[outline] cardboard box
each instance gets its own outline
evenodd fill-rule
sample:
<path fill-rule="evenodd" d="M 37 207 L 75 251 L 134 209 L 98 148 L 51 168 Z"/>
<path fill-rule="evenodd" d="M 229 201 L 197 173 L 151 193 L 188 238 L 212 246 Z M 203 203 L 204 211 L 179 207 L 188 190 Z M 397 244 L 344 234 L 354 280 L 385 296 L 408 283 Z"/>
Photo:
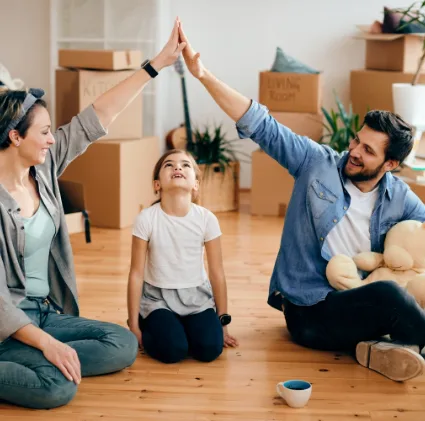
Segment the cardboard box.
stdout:
<path fill-rule="evenodd" d="M 425 202 L 425 182 L 419 182 L 404 176 L 398 176 L 398 177 L 407 183 L 411 189 L 419 198 L 424 204 Z"/>
<path fill-rule="evenodd" d="M 58 63 L 60 67 L 86 69 L 114 70 L 139 69 L 142 62 L 142 55 L 141 51 L 135 50 L 80 50 L 62 49 L 58 51 Z"/>
<path fill-rule="evenodd" d="M 365 40 L 366 44 L 365 69 L 372 70 L 382 70 L 415 73 L 419 64 L 419 60 L 422 55 L 424 38 L 425 34 L 377 34 L 369 33 L 369 27 L 358 26 L 361 32 L 356 38 Z M 421 67 L 421 71 L 425 71 L 425 65 Z"/>
<path fill-rule="evenodd" d="M 273 159 L 262 150 L 257 150 L 252 153 L 252 174 L 251 201 L 251 214 L 255 215 L 272 216 L 285 216 L 287 207 L 291 197 L 294 184 L 294 180 L 286 168 L 282 167 L 278 162 Z"/>
<path fill-rule="evenodd" d="M 307 113 L 300 113 L 278 112 L 270 112 L 270 116 L 271 115 L 280 123 L 288 127 L 295 133 L 302 136 L 306 136 L 315 141 L 319 141 L 323 134 L 323 115 L 320 113 L 315 114 Z"/>
<path fill-rule="evenodd" d="M 353 110 L 360 115 L 361 121 L 369 109 L 379 109 L 383 110 L 394 111 L 393 107 L 392 86 L 393 83 L 410 83 L 413 79 L 414 73 L 407 73 L 388 71 L 358 70 L 352 70 L 350 76 L 350 94 Z M 419 78 L 419 83 L 425 83 L 425 74 L 421 74 Z"/>
<path fill-rule="evenodd" d="M 147 137 L 142 139 L 130 140 L 98 141 L 91 145 L 86 152 L 71 163 L 60 178 L 63 180 L 84 183 L 87 207 L 89 213 L 92 226 L 107 228 L 122 228 L 131 226 L 142 207 L 150 206 L 155 199 L 152 182 L 152 174 L 154 166 L 160 156 L 158 137 Z"/>
<path fill-rule="evenodd" d="M 421 183 L 425 181 L 425 159 L 418 157 L 416 151 L 415 158 L 409 163 L 404 162 L 397 170 L 399 175 L 415 181 Z M 423 137 L 418 141 L 420 146 L 423 141 Z"/>
<path fill-rule="evenodd" d="M 416 158 L 418 158 L 422 160 L 425 160 L 425 133 L 423 133 L 418 145 L 416 153 Z"/>
<path fill-rule="evenodd" d="M 416 181 L 425 181 L 425 170 L 421 168 L 422 169 L 417 169 L 413 167 L 407 165 L 400 169 L 400 170 L 398 174 L 409 179 Z"/>
<path fill-rule="evenodd" d="M 322 105 L 322 81 L 321 74 L 282 73 L 276 72 L 262 71 L 259 76 L 259 102 L 267 107 L 271 111 L 295 112 L 304 113 L 319 113 Z"/>
<path fill-rule="evenodd" d="M 90 225 L 86 223 L 86 216 L 87 216 L 85 200 L 84 187 L 82 183 L 67 181 L 63 180 L 59 180 L 59 186 L 68 232 L 70 234 L 86 232 L 86 241 L 90 243 Z"/>
<path fill-rule="evenodd" d="M 56 127 L 69 123 L 72 118 L 89 105 L 91 104 L 102 94 L 125 79 L 134 74 L 134 70 L 112 71 L 94 71 L 80 70 L 58 69 L 56 72 Z M 139 139 L 143 136 L 142 125 L 142 97 L 140 94 L 117 118 L 108 129 L 109 133 L 101 139 L 103 140 Z"/>

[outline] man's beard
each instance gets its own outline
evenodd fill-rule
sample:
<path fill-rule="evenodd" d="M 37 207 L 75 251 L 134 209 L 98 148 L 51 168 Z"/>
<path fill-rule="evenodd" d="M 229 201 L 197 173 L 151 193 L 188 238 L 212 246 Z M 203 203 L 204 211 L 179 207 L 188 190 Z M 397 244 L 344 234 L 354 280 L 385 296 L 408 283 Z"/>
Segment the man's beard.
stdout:
<path fill-rule="evenodd" d="M 377 177 L 381 171 L 382 167 L 383 167 L 385 163 L 384 161 L 381 165 L 376 168 L 372 170 L 364 170 L 360 172 L 353 175 L 348 174 L 345 170 L 345 174 L 347 178 L 354 182 L 363 182 L 371 180 L 377 178 Z"/>

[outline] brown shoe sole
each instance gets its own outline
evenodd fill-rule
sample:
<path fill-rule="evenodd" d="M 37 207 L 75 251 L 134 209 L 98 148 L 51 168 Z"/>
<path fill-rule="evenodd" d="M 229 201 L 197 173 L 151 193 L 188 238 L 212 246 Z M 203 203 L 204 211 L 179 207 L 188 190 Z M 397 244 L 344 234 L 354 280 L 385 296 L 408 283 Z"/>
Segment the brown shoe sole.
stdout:
<path fill-rule="evenodd" d="M 358 343 L 356 350 L 356 359 L 361 365 L 377 372 L 394 381 L 404 381 L 412 379 L 424 373 L 425 369 L 425 362 L 423 358 L 419 353 L 419 347 L 415 346 L 409 346 L 384 342 L 368 341 Z"/>

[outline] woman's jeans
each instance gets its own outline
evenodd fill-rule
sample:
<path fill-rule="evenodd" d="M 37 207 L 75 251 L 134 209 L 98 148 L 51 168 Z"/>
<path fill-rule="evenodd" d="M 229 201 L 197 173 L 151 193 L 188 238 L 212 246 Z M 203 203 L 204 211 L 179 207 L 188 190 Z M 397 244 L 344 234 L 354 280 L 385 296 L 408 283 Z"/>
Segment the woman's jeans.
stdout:
<path fill-rule="evenodd" d="M 35 325 L 55 338 L 76 350 L 81 366 L 81 377 L 100 375 L 119 371 L 133 364 L 138 351 L 138 344 L 135 335 L 125 328 L 115 324 L 61 314 L 49 303 L 43 299 L 27 299 L 20 306 L 31 319 Z M 0 399 L 13 404 L 30 408 L 45 409 L 57 407 L 67 404 L 76 394 L 77 386 L 74 382 L 66 379 L 60 370 L 48 361 L 40 350 L 36 349 L 10 337 L 6 340 L 0 343 Z"/>

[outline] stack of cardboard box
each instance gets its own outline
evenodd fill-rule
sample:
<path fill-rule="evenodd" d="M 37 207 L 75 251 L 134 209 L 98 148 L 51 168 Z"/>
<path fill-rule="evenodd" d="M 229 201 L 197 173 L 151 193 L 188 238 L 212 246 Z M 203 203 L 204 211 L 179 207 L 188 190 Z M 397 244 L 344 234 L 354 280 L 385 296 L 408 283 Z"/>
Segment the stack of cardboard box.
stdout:
<path fill-rule="evenodd" d="M 351 71 L 350 84 L 351 100 L 354 112 L 359 114 L 361 120 L 369 109 L 378 109 L 394 111 L 392 93 L 392 83 L 409 83 L 413 80 L 422 52 L 422 47 L 424 40 L 424 34 L 371 34 L 368 27 L 359 26 L 360 32 L 356 37 L 365 41 L 365 68 Z M 419 83 L 425 83 L 425 74 L 421 74 Z M 425 72 L 425 66 L 421 71 Z"/>
<path fill-rule="evenodd" d="M 259 102 L 268 107 L 270 113 L 277 121 L 286 126 L 299 135 L 306 136 L 315 141 L 319 141 L 323 134 L 323 117 L 321 112 L 322 100 L 322 73 L 315 74 L 305 73 L 284 73 L 264 71 L 259 74 Z M 257 150 L 252 153 L 251 213 L 255 215 L 284 216 L 292 193 L 294 181 L 287 170 L 261 150 Z"/>
<path fill-rule="evenodd" d="M 354 112 L 359 114 L 361 121 L 368 110 L 377 109 L 386 110 L 394 112 L 392 89 L 393 83 L 411 83 L 418 68 L 419 61 L 423 51 L 424 34 L 371 34 L 367 26 L 358 26 L 361 31 L 356 37 L 364 40 L 366 49 L 365 60 L 365 68 L 360 70 L 352 70 L 350 80 L 351 100 Z M 421 199 L 425 202 L 425 185 L 421 179 L 423 171 L 414 170 L 409 166 L 394 174 L 404 179 Z M 418 146 L 417 155 L 425 155 L 425 140 L 423 136 Z M 425 83 L 425 65 L 420 70 L 419 83 Z M 423 161 L 419 166 L 425 168 Z"/>
<path fill-rule="evenodd" d="M 91 145 L 86 152 L 73 161 L 61 176 L 61 180 L 81 183 L 84 188 L 85 202 L 92 226 L 110 228 L 122 228 L 131 226 L 141 207 L 149 206 L 154 198 L 151 179 L 153 168 L 160 154 L 158 137 L 143 137 L 142 116 L 142 96 L 140 95 L 128 106 L 108 128 L 108 134 Z M 142 57 L 140 51 L 127 51 L 105 50 L 94 51 L 82 50 L 59 50 L 59 68 L 56 72 L 56 127 L 66 124 L 77 114 L 92 103 L 103 93 L 136 72 L 140 66 Z"/>

